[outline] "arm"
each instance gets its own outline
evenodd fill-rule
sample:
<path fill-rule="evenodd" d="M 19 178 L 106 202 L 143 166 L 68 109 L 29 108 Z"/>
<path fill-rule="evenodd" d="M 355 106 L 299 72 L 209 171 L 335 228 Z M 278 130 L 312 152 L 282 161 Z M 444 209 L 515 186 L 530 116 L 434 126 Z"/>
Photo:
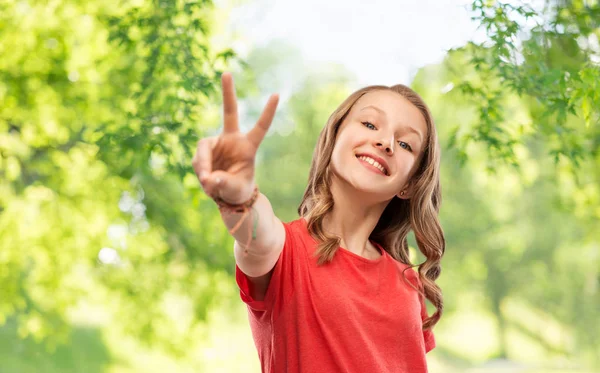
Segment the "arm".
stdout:
<path fill-rule="evenodd" d="M 239 205 L 249 200 L 254 191 L 254 169 L 256 152 L 272 121 L 278 101 L 278 95 L 272 95 L 254 128 L 246 134 L 240 133 L 238 123 L 237 102 L 231 74 L 222 74 L 224 113 L 224 122 L 223 133 L 217 137 L 203 138 L 198 143 L 196 153 L 192 162 L 196 174 L 205 192 L 214 198 L 218 196 L 222 200 L 231 205 Z M 280 220 L 276 217 L 268 200 L 264 195 L 260 194 L 247 216 L 222 209 L 221 214 L 224 223 L 230 232 L 243 219 L 240 226 L 232 233 L 235 239 L 234 252 L 236 263 L 240 269 L 248 278 L 252 287 L 250 295 L 257 300 L 263 300 L 274 267 L 282 250 L 285 239 L 285 230 Z M 252 239 L 253 229 L 257 235 Z"/>
<path fill-rule="evenodd" d="M 251 285 L 251 297 L 257 300 L 263 300 L 270 281 L 272 271 L 282 251 L 285 239 L 285 230 L 282 223 L 275 215 L 269 201 L 264 195 L 260 194 L 249 215 L 233 235 L 235 239 L 234 250 L 234 257 L 239 268 L 248 278 Z M 234 214 L 221 212 L 222 218 L 229 231 L 236 225 L 241 217 L 241 214 Z M 256 238 L 250 240 L 255 225 Z M 244 246 L 249 242 L 248 246 Z"/>

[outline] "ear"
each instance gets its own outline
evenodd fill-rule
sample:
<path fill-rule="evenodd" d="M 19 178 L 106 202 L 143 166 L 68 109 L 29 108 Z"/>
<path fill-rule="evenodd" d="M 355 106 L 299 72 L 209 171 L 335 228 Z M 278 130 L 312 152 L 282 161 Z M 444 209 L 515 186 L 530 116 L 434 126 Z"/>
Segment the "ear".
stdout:
<path fill-rule="evenodd" d="M 398 192 L 396 196 L 401 199 L 407 200 L 411 198 L 413 194 L 414 191 L 413 182 L 409 183 L 402 188 L 400 192 Z"/>

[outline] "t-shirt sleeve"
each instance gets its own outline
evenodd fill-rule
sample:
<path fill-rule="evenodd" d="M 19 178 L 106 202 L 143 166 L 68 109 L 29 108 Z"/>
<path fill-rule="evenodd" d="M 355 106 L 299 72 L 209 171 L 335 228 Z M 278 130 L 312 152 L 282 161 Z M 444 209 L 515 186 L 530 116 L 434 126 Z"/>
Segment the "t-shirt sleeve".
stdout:
<path fill-rule="evenodd" d="M 236 281 L 240 291 L 240 296 L 243 302 L 247 305 L 250 313 L 260 320 L 273 316 L 277 316 L 285 302 L 292 296 L 293 290 L 292 281 L 294 273 L 294 268 L 295 260 L 294 256 L 295 236 L 292 226 L 293 223 L 284 223 L 285 235 L 286 235 L 282 251 L 274 267 L 273 272 L 265 296 L 264 300 L 254 300 L 250 294 L 250 283 L 248 278 L 236 264 Z"/>
<path fill-rule="evenodd" d="M 423 286 L 417 271 L 411 270 L 409 273 L 409 278 L 412 283 L 416 288 L 420 290 L 417 296 L 419 300 L 420 306 L 420 314 L 422 323 L 428 316 L 427 309 L 425 301 L 425 296 L 421 293 L 423 290 Z M 422 330 L 424 343 L 426 353 L 432 350 L 436 345 L 435 339 L 432 329 Z"/>
<path fill-rule="evenodd" d="M 436 345 L 435 338 L 432 330 L 428 329 L 423 331 L 423 335 L 424 339 L 426 353 L 432 350 Z M 421 318 L 423 322 L 428 316 L 427 311 L 423 295 L 419 295 L 420 302 L 421 306 Z"/>

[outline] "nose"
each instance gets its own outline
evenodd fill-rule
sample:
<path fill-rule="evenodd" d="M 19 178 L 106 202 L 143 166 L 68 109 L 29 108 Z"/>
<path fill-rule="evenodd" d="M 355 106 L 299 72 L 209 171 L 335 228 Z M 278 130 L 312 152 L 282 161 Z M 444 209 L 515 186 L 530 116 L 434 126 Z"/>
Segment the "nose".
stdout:
<path fill-rule="evenodd" d="M 391 155 L 393 155 L 394 151 L 393 143 L 394 145 L 393 135 L 390 142 L 389 140 L 389 144 L 384 141 L 377 141 L 375 144 L 376 147 L 386 152 L 386 154 Z"/>

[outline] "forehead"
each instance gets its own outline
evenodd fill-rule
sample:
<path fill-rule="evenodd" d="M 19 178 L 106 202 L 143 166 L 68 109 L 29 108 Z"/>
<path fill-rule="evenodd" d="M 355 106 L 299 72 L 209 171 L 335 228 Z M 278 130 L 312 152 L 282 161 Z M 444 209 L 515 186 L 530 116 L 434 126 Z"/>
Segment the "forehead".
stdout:
<path fill-rule="evenodd" d="M 383 115 L 389 123 L 396 125 L 410 126 L 422 133 L 425 138 L 427 131 L 427 125 L 424 117 L 420 110 L 405 98 L 401 95 L 395 92 L 383 90 L 379 90 L 366 93 L 356 102 L 351 111 L 352 115 L 359 115 L 368 113 L 372 113 L 378 115 Z M 380 113 L 371 107 L 379 108 L 384 113 Z"/>

